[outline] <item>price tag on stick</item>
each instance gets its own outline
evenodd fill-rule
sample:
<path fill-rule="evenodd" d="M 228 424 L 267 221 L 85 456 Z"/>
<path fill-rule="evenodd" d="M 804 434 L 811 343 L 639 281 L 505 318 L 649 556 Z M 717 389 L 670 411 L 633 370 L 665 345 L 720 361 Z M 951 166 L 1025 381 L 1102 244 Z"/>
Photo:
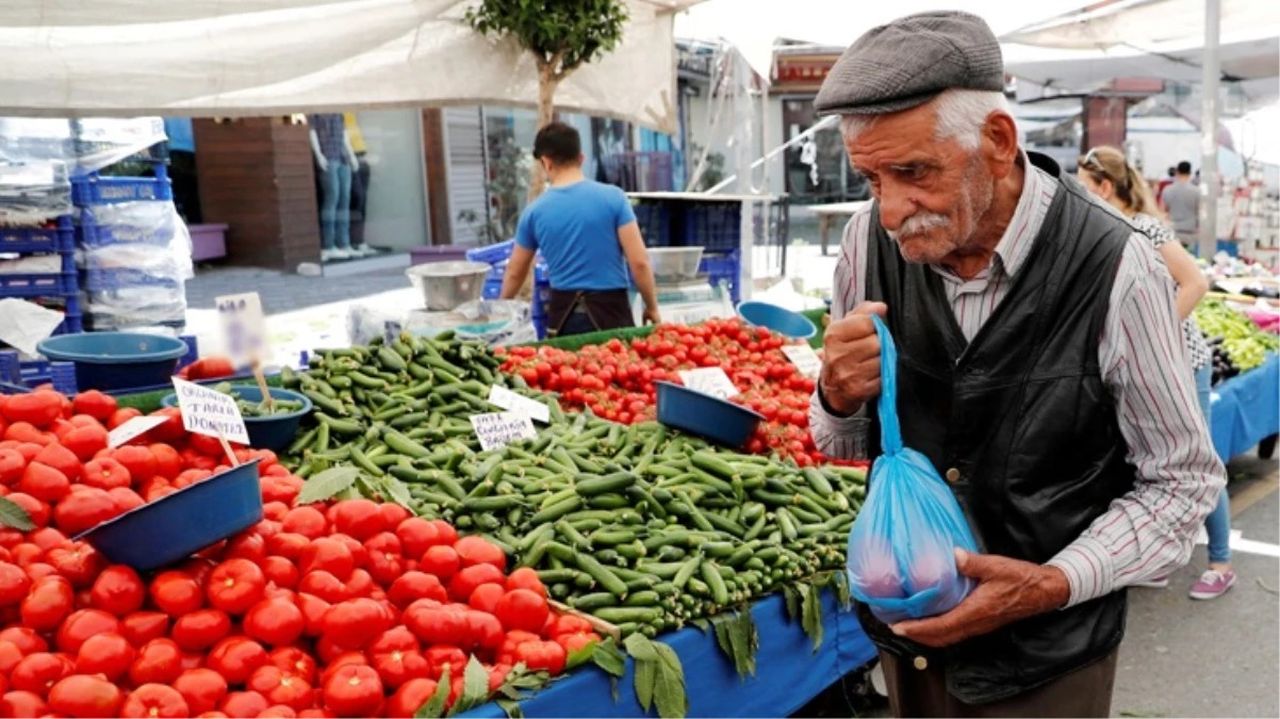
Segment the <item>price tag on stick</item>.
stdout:
<path fill-rule="evenodd" d="M 501 448 L 514 441 L 535 438 L 536 433 L 529 415 L 517 412 L 500 412 L 472 415 L 470 420 L 483 451 Z"/>
<path fill-rule="evenodd" d="M 254 292 L 240 294 L 220 296 L 215 299 L 223 333 L 224 348 L 237 370 L 251 366 L 257 360 L 268 357 L 267 334 L 265 319 L 259 294 Z"/>
<path fill-rule="evenodd" d="M 822 362 L 812 347 L 807 344 L 782 345 L 781 350 L 796 367 L 802 377 L 817 378 L 821 371 Z"/>
<path fill-rule="evenodd" d="M 190 432 L 216 437 L 220 441 L 233 467 L 239 464 L 227 440 L 247 445 L 249 441 L 246 425 L 234 398 L 203 386 L 174 377 L 173 382 L 185 429 Z"/>
<path fill-rule="evenodd" d="M 690 389 L 723 399 L 736 396 L 740 393 L 721 367 L 711 367 L 688 370 L 681 370 L 679 374 L 684 385 Z"/>
<path fill-rule="evenodd" d="M 550 411 L 547 405 L 519 394 L 504 387 L 493 385 L 488 396 L 489 402 L 506 410 L 526 414 L 532 419 L 547 424 L 550 420 Z"/>

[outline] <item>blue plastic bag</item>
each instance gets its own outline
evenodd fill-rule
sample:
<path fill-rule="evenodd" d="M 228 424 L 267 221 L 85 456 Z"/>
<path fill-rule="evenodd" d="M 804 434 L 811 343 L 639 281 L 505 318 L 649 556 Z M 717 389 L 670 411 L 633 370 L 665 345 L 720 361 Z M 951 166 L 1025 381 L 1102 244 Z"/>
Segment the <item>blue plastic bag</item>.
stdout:
<path fill-rule="evenodd" d="M 889 330 L 879 317 L 873 317 L 881 345 L 881 395 L 878 403 L 882 454 L 871 467 L 869 495 L 852 527 L 848 546 L 847 567 L 853 597 L 869 606 L 873 614 L 886 624 L 940 614 L 957 605 L 973 589 L 973 581 L 957 572 L 954 555 L 955 547 L 976 553 L 976 543 L 957 501 L 928 458 L 917 451 L 903 446 L 896 406 L 896 348 Z"/>

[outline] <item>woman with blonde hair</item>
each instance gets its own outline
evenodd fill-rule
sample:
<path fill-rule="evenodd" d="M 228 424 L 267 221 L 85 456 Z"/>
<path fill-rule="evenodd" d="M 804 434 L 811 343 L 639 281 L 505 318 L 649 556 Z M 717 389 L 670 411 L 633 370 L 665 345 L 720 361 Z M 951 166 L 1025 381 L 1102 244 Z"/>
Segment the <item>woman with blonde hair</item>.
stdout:
<path fill-rule="evenodd" d="M 1183 323 L 1183 331 L 1206 428 L 1210 420 L 1209 403 L 1212 352 L 1190 315 L 1208 289 L 1208 283 L 1194 260 L 1163 221 L 1150 187 L 1141 173 L 1134 168 L 1119 149 L 1107 145 L 1091 149 L 1078 163 L 1077 177 L 1089 190 L 1128 218 L 1135 227 L 1149 237 L 1160 254 L 1177 286 L 1176 306 Z M 1230 524 L 1229 496 L 1224 486 L 1218 505 L 1206 520 L 1209 566 L 1189 592 L 1192 599 L 1214 599 L 1227 592 L 1237 579 L 1231 565 L 1229 544 Z M 1168 585 L 1168 577 L 1134 585 L 1162 588 Z"/>

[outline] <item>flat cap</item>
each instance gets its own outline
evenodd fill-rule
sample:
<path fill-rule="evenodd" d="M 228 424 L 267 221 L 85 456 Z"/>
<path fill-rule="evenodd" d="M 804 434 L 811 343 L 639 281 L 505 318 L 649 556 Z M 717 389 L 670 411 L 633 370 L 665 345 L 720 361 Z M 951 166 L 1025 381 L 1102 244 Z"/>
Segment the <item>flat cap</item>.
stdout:
<path fill-rule="evenodd" d="M 877 115 L 902 111 L 926 103 L 946 89 L 1002 91 L 1004 87 L 1004 71 L 999 43 L 986 22 L 976 15 L 958 11 L 935 11 L 906 16 L 870 30 L 857 39 L 840 57 L 825 79 L 814 102 L 818 115 L 841 114 Z"/>

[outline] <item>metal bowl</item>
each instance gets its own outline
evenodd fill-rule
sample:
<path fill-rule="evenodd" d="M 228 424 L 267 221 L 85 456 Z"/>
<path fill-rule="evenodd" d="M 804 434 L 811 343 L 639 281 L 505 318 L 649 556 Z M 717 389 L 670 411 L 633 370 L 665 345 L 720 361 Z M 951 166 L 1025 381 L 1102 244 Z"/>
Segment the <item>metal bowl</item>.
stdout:
<path fill-rule="evenodd" d="M 427 310 L 449 311 L 466 302 L 481 298 L 485 278 L 491 268 L 490 264 L 468 261 L 449 261 L 412 266 L 406 270 L 406 274 L 416 289 L 422 293 Z"/>
<path fill-rule="evenodd" d="M 699 246 L 693 247 L 677 247 L 647 248 L 656 281 L 670 281 L 691 279 L 697 276 L 699 265 L 705 248 Z"/>

